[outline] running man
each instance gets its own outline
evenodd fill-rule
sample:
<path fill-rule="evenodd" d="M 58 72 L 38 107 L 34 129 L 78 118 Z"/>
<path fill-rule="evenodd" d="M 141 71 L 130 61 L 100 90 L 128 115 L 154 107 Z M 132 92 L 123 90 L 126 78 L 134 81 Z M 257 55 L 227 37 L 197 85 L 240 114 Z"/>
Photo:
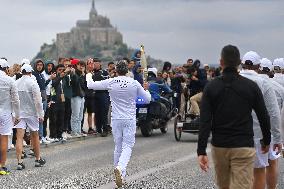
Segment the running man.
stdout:
<path fill-rule="evenodd" d="M 35 167 L 41 167 L 45 164 L 45 160 L 40 157 L 40 149 L 39 132 L 39 122 L 43 122 L 44 118 L 44 114 L 41 95 L 40 89 L 36 81 L 31 77 L 33 69 L 30 65 L 24 64 L 21 69 L 23 76 L 15 82 L 18 90 L 18 92 L 20 99 L 20 115 L 21 121 L 13 128 L 17 128 L 17 132 L 16 151 L 18 162 L 17 170 L 22 170 L 26 168 L 21 157 L 23 149 L 23 139 L 26 127 L 30 128 L 31 134 L 31 142 L 32 142 L 35 155 Z"/>
<path fill-rule="evenodd" d="M 10 172 L 5 166 L 6 161 L 7 159 L 8 137 L 8 136 L 12 134 L 12 129 L 14 124 L 13 122 L 12 115 L 13 111 L 15 115 L 15 123 L 19 122 L 19 115 L 20 103 L 19 98 L 14 80 L 6 74 L 6 72 L 8 68 L 8 62 L 4 59 L 0 59 L 0 97 L 1 95 L 0 102 L 0 175 L 5 175 L 10 174 Z"/>
<path fill-rule="evenodd" d="M 118 187 L 122 187 L 126 173 L 126 168 L 131 156 L 133 146 L 135 142 L 136 124 L 136 98 L 138 97 L 143 98 L 145 103 L 150 103 L 151 97 L 150 93 L 147 91 L 148 87 L 148 84 L 144 83 L 144 90 L 139 82 L 125 75 L 128 73 L 128 68 L 126 60 L 120 60 L 116 66 L 116 71 L 119 77 L 111 78 L 106 80 L 98 81 L 94 82 L 91 73 L 87 74 L 86 78 L 87 82 L 87 86 L 89 89 L 100 90 L 108 90 L 110 95 L 112 111 L 111 115 L 112 119 L 112 131 L 114 139 L 115 144 L 114 157 L 114 164 L 115 182 Z"/>

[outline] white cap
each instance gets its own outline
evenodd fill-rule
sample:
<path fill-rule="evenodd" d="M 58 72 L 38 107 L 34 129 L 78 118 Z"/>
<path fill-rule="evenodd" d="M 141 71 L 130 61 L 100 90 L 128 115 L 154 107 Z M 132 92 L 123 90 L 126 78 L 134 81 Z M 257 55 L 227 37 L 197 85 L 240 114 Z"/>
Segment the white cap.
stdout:
<path fill-rule="evenodd" d="M 271 71 L 273 70 L 273 66 L 271 61 L 270 60 L 266 58 L 262 58 L 260 61 L 260 68 L 263 72 L 264 70 L 264 68 L 268 68 L 270 72 Z"/>
<path fill-rule="evenodd" d="M 2 68 L 9 67 L 9 66 L 8 62 L 4 59 L 0 59 L 0 65 Z"/>
<path fill-rule="evenodd" d="M 148 68 L 148 72 L 153 72 L 156 76 L 157 78 L 157 74 L 158 70 L 155 68 Z"/>
<path fill-rule="evenodd" d="M 253 51 L 251 51 L 247 52 L 243 57 L 242 62 L 244 64 L 256 65 L 260 64 L 260 57 L 257 53 Z"/>
<path fill-rule="evenodd" d="M 25 58 L 24 58 L 21 63 L 23 63 L 21 65 L 27 64 L 30 65 L 30 60 Z"/>
<path fill-rule="evenodd" d="M 276 67 L 277 66 L 281 68 L 279 69 L 284 69 L 284 59 L 282 58 L 278 58 L 273 61 L 273 66 Z"/>
<path fill-rule="evenodd" d="M 28 64 L 24 64 L 21 68 L 21 71 L 25 70 L 25 71 L 29 73 L 33 71 L 33 70 L 32 66 Z"/>

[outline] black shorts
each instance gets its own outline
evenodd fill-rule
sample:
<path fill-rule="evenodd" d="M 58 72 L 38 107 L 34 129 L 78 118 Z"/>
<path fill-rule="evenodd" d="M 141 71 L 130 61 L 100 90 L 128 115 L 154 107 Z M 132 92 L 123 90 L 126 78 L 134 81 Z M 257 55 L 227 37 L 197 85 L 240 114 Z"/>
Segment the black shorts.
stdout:
<path fill-rule="evenodd" d="M 85 108 L 88 114 L 89 113 L 94 113 L 95 112 L 94 109 L 95 104 L 94 97 L 85 97 Z"/>

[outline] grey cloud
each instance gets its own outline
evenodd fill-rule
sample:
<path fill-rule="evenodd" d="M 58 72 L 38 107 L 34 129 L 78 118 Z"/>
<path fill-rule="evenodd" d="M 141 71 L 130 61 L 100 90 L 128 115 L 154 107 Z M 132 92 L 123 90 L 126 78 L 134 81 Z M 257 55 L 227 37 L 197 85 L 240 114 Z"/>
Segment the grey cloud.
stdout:
<path fill-rule="evenodd" d="M 282 38 L 284 25 L 283 20 L 284 14 L 282 8 L 284 5 L 284 1 L 238 0 L 230 1 L 218 0 L 214 1 L 208 0 L 204 1 L 190 0 L 157 0 L 153 1 L 147 0 L 138 1 L 130 0 L 96 0 L 96 6 L 99 13 L 108 16 L 113 24 L 123 33 L 124 39 L 127 44 L 132 47 L 137 47 L 143 42 L 148 53 L 153 57 L 159 58 L 177 63 L 184 63 L 188 57 L 199 58 L 204 62 L 209 63 L 217 63 L 221 47 L 229 43 L 237 44 L 243 53 L 248 50 L 253 49 L 270 58 L 277 56 L 282 56 L 284 39 Z M 1 7 L 7 7 L 0 12 L 0 21 L 6 27 L 1 27 L 0 39 L 4 45 L 0 46 L 0 56 L 6 56 L 14 62 L 26 57 L 32 58 L 37 52 L 40 46 L 45 42 L 49 43 L 56 37 L 56 33 L 69 31 L 75 24 L 76 20 L 81 19 L 87 19 L 91 0 L 27 0 L 23 1 L 19 0 L 10 1 L 6 0 L 1 0 Z"/>

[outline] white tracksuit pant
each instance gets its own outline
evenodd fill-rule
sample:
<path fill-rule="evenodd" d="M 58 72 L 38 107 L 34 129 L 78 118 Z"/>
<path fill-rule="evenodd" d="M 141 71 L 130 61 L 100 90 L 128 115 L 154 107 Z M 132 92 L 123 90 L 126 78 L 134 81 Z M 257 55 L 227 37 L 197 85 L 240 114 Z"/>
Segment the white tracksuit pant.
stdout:
<path fill-rule="evenodd" d="M 121 168 L 122 172 L 122 176 L 125 177 L 126 175 L 126 168 L 131 156 L 133 146 L 134 146 L 135 142 L 136 124 L 136 120 L 127 120 L 125 119 L 121 120 L 117 119 L 113 119 L 111 123 L 112 123 L 112 132 L 114 139 L 115 146 L 114 155 L 114 167 L 118 166 Z"/>

